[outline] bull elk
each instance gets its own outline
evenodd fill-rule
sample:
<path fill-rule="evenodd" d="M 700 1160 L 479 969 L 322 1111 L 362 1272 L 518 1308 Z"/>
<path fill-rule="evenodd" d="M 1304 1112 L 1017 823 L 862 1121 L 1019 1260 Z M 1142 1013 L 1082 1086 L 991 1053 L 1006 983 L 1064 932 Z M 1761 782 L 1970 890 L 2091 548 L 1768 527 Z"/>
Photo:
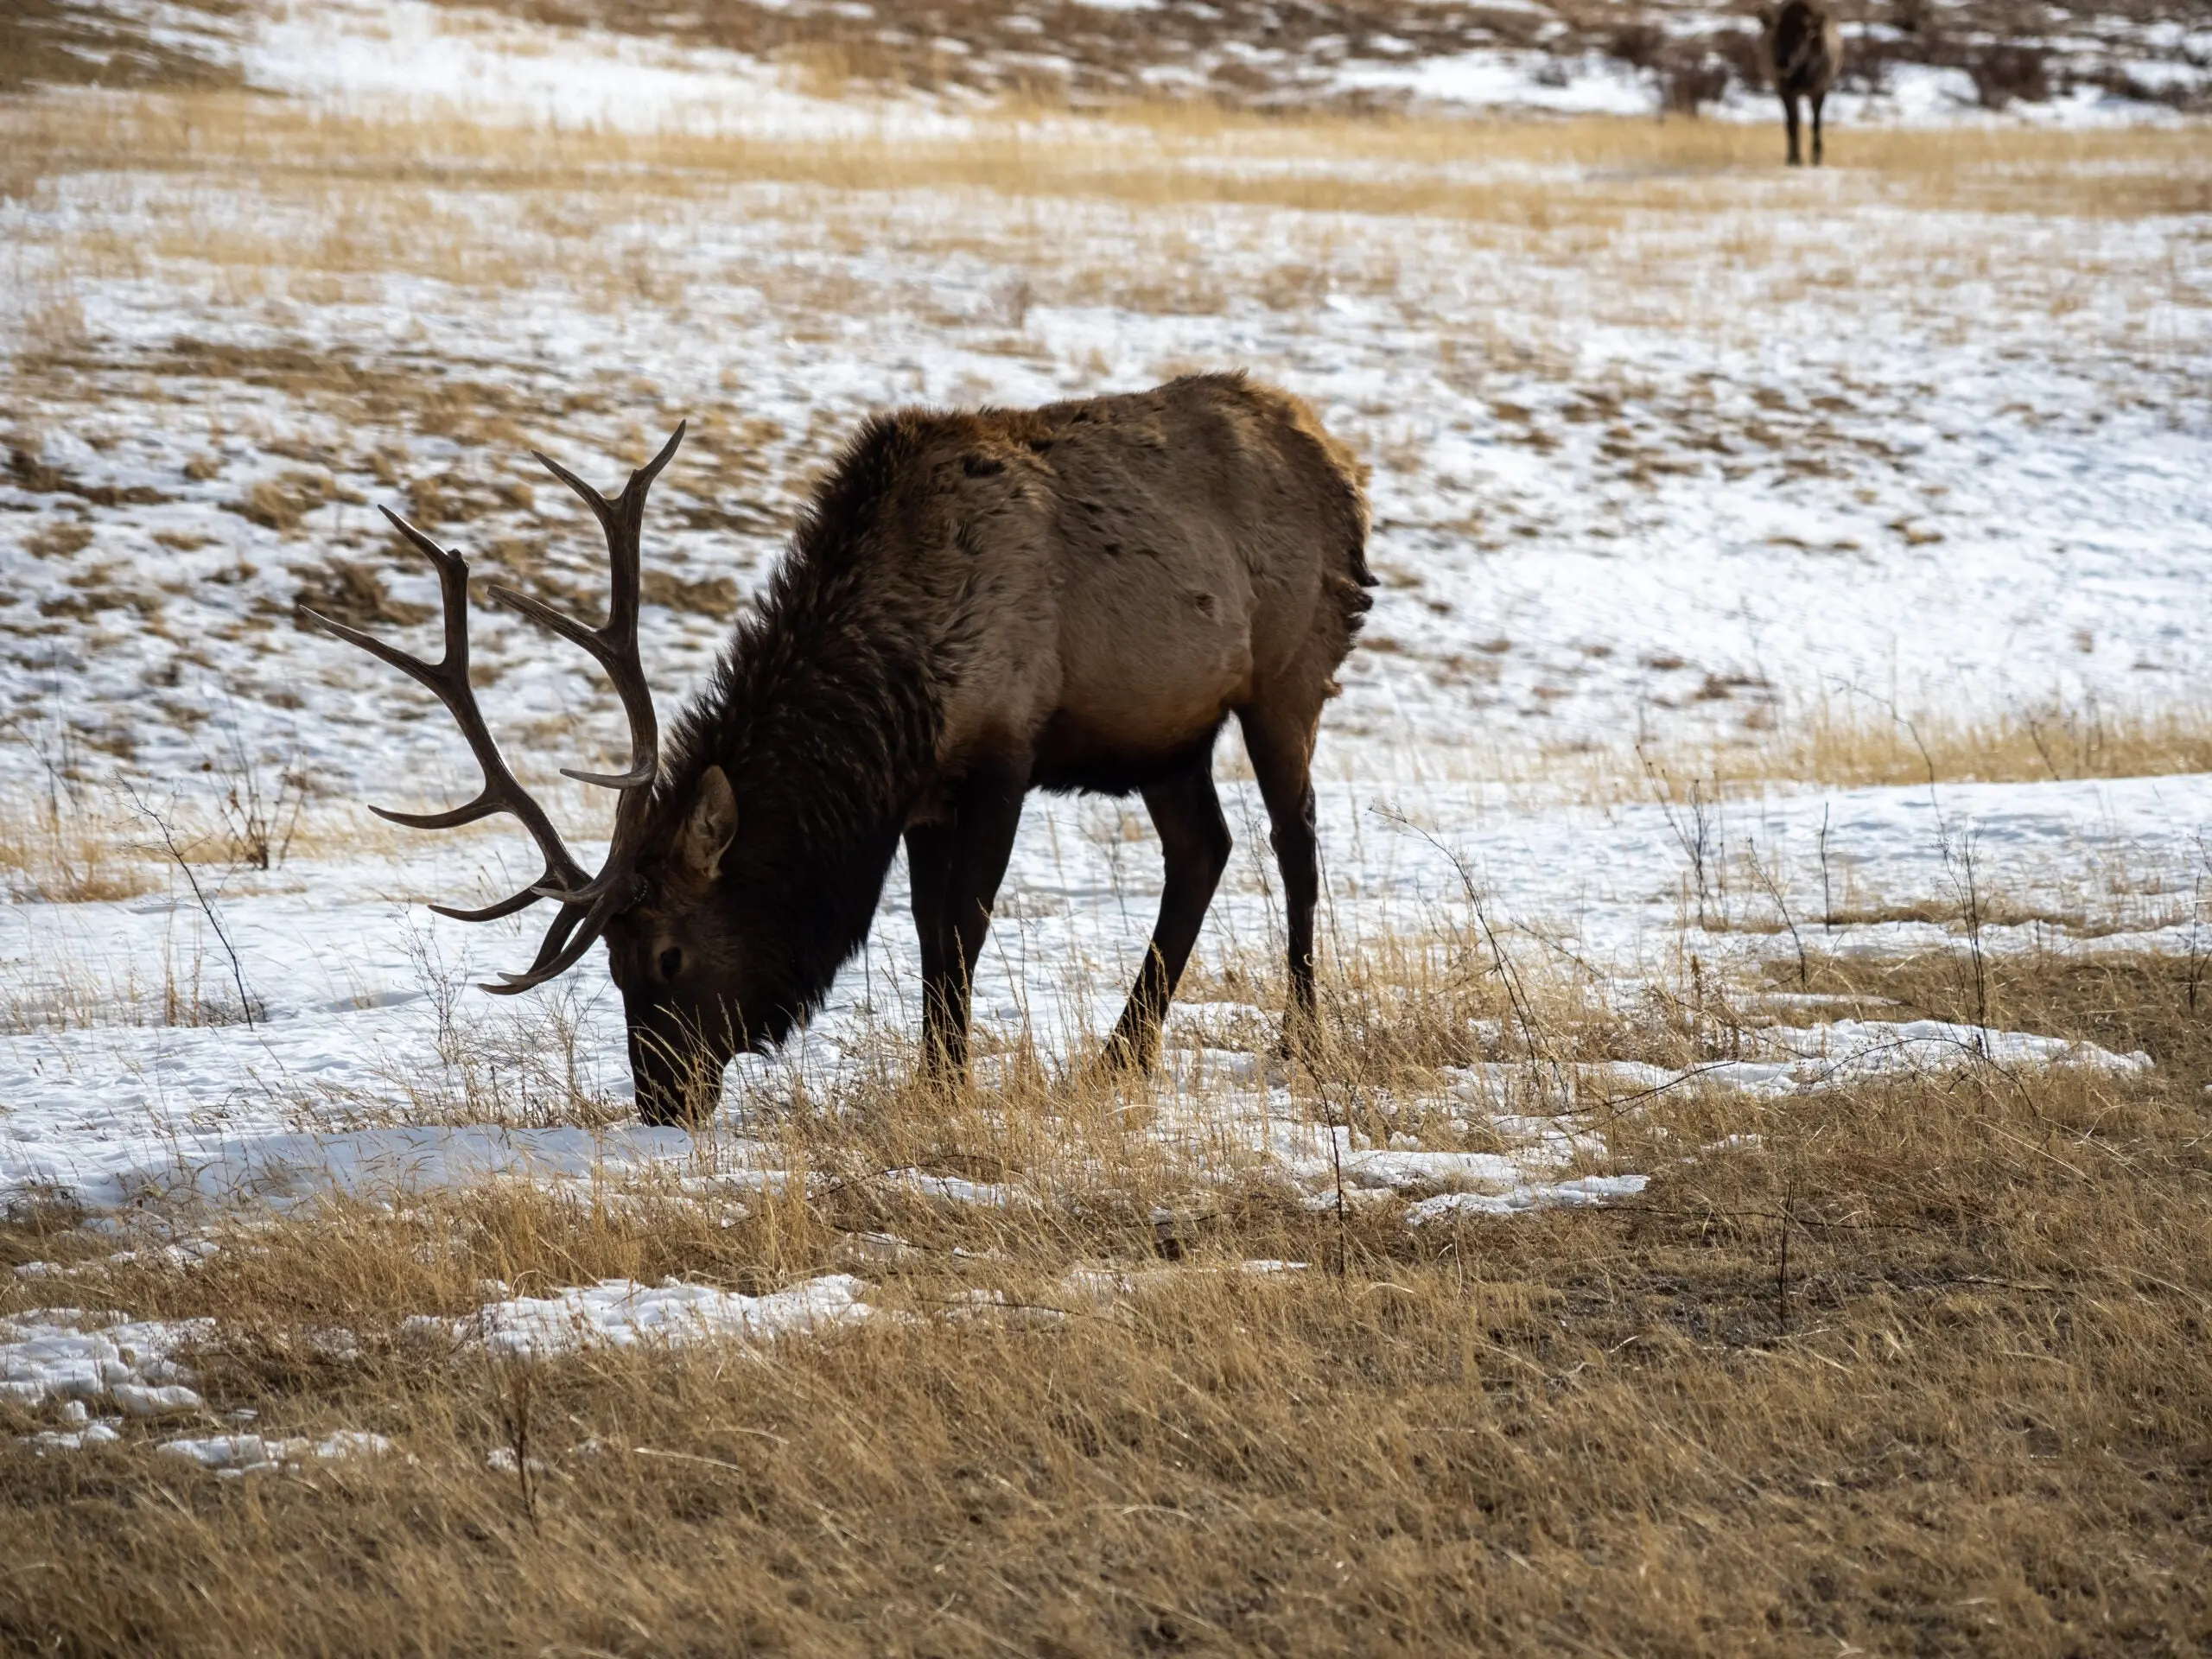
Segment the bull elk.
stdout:
<path fill-rule="evenodd" d="M 1799 104 L 1801 98 L 1810 102 L 1812 164 L 1822 165 L 1822 111 L 1825 98 L 1843 62 L 1841 35 L 1834 12 L 1820 0 L 1788 0 L 1769 17 L 1765 44 L 1777 88 L 1783 106 L 1788 136 L 1788 165 L 1802 165 Z"/>
<path fill-rule="evenodd" d="M 449 709 L 484 773 L 476 798 L 447 811 L 381 815 L 428 830 L 512 813 L 537 842 L 544 871 L 521 892 L 478 910 L 433 907 L 461 921 L 490 921 L 549 899 L 559 905 L 531 966 L 485 989 L 518 993 L 562 975 L 601 938 L 624 1004 L 638 1110 L 648 1122 L 693 1122 L 713 1106 L 728 1059 L 780 1042 L 863 942 L 896 848 L 904 837 L 923 972 L 923 1058 L 943 1077 L 965 1072 L 970 985 L 1028 790 L 1141 794 L 1163 843 L 1166 887 L 1148 950 L 1107 1049 L 1112 1062 L 1144 1069 L 1156 1058 L 1161 1022 L 1232 848 L 1210 767 L 1217 734 L 1236 715 L 1269 817 L 1287 906 L 1290 1038 L 1313 1014 L 1318 854 L 1310 764 L 1323 706 L 1367 608 L 1365 470 L 1294 396 L 1235 374 L 1185 377 L 1152 391 L 1017 410 L 905 411 L 868 420 L 817 491 L 771 583 L 663 746 L 638 651 L 641 530 L 648 489 L 677 450 L 684 428 L 610 500 L 543 454 L 537 459 L 588 505 L 605 532 L 612 576 L 608 615 L 596 628 L 503 586 L 488 596 L 586 651 L 611 679 L 628 718 L 630 758 L 620 773 L 563 772 L 619 794 L 609 851 L 596 874 L 585 872 L 500 754 L 470 684 L 467 561 L 386 509 L 393 526 L 435 567 L 442 594 L 444 656 L 434 664 L 312 612 L 314 623 L 415 677 Z"/>

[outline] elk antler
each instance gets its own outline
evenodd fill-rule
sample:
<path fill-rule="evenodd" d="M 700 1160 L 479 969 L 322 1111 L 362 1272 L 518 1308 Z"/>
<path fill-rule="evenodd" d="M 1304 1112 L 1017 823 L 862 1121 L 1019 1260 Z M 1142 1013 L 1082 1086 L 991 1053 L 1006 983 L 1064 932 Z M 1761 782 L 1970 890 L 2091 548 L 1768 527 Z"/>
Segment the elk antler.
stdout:
<path fill-rule="evenodd" d="M 681 423 L 657 457 L 633 473 L 620 495 L 611 500 L 540 453 L 535 458 L 591 505 L 607 538 L 610 570 L 609 610 L 606 624 L 594 629 L 512 588 L 493 585 L 488 596 L 584 649 L 605 670 L 621 699 L 631 729 L 631 760 L 624 773 L 600 774 L 563 768 L 563 775 L 621 791 L 608 855 L 597 876 L 588 876 L 569 852 L 545 811 L 512 775 L 485 721 L 470 683 L 467 559 L 457 550 L 443 550 L 404 518 L 385 508 L 385 517 L 438 571 L 443 609 L 444 656 L 434 665 L 303 607 L 303 614 L 318 626 L 405 672 L 433 692 L 451 713 L 484 774 L 484 785 L 474 801 L 443 812 L 414 815 L 371 807 L 381 817 L 413 829 L 435 830 L 463 826 L 504 810 L 518 818 L 536 840 L 546 866 L 541 879 L 505 899 L 474 911 L 432 905 L 438 913 L 468 922 L 489 921 L 514 913 L 546 897 L 562 903 L 530 968 L 482 988 L 503 995 L 525 990 L 565 972 L 633 900 L 634 868 L 658 761 L 658 723 L 638 649 L 642 518 L 649 487 L 675 454 L 685 434 Z"/>

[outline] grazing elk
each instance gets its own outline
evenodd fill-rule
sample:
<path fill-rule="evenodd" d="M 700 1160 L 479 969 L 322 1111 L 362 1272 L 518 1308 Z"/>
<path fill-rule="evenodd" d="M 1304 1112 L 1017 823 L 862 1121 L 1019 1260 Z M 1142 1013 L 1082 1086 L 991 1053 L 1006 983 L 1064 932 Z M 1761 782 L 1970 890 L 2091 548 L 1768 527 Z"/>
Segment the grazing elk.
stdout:
<path fill-rule="evenodd" d="M 1819 0 L 1788 0 L 1769 16 L 1765 44 L 1777 88 L 1783 106 L 1788 134 L 1788 165 L 1801 165 L 1799 99 L 1809 99 L 1811 116 L 1811 150 L 1813 165 L 1822 165 L 1822 111 L 1825 98 L 1842 64 L 1842 41 L 1834 11 Z"/>
<path fill-rule="evenodd" d="M 965 1071 L 970 982 L 1029 789 L 1141 794 L 1163 842 L 1166 886 L 1149 950 L 1108 1048 L 1110 1060 L 1143 1069 L 1156 1058 L 1160 1024 L 1232 846 L 1211 774 L 1211 747 L 1228 715 L 1237 716 L 1269 817 L 1287 897 L 1290 987 L 1287 1039 L 1313 1017 L 1318 855 L 1309 767 L 1322 707 L 1370 601 L 1363 468 L 1294 397 L 1236 375 L 1189 376 L 1153 391 L 1018 410 L 906 411 L 868 420 L 813 497 L 785 558 L 663 749 L 638 652 L 640 530 L 648 488 L 676 452 L 683 427 L 612 501 L 541 455 L 601 520 L 612 569 L 609 616 L 595 629 L 501 586 L 489 596 L 587 651 L 613 681 L 631 725 L 629 766 L 620 774 L 565 773 L 620 791 L 609 854 L 596 876 L 586 874 L 501 757 L 470 688 L 467 562 L 387 511 L 395 527 L 435 565 L 442 587 L 445 654 L 435 665 L 319 615 L 317 625 L 411 675 L 446 703 L 485 773 L 476 798 L 443 813 L 382 815 L 412 828 L 446 829 L 508 811 L 531 832 L 545 860 L 542 879 L 499 903 L 448 916 L 487 921 L 550 898 L 561 906 L 531 966 L 486 989 L 518 992 L 561 975 L 602 936 L 624 1003 L 639 1111 L 650 1122 L 690 1122 L 711 1108 L 729 1058 L 779 1042 L 823 997 L 868 931 L 890 861 L 904 836 L 924 975 L 923 1058 L 942 1077 Z"/>

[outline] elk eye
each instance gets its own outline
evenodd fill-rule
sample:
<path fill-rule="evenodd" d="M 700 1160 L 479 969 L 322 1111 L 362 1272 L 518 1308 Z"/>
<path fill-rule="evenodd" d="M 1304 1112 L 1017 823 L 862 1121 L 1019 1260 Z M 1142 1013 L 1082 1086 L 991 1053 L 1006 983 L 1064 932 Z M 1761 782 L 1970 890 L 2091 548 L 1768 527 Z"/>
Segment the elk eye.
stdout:
<path fill-rule="evenodd" d="M 683 965 L 683 952 L 679 947 L 671 946 L 660 952 L 658 964 L 660 976 L 664 980 L 673 980 L 681 971 Z"/>

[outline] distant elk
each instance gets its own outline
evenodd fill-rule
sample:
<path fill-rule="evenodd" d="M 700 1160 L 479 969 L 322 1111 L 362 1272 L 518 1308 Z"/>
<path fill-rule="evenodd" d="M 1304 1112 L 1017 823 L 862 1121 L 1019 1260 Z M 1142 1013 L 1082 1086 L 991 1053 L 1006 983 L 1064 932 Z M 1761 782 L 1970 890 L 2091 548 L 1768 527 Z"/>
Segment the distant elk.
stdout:
<path fill-rule="evenodd" d="M 1313 1018 L 1318 852 L 1310 766 L 1323 707 L 1370 602 L 1364 469 L 1296 397 L 1237 374 L 1189 376 L 1149 391 L 1015 410 L 905 411 L 868 420 L 814 495 L 780 568 L 663 747 L 638 648 L 641 526 L 649 487 L 677 450 L 684 428 L 610 500 L 542 454 L 537 459 L 588 503 L 604 528 L 612 571 L 608 618 L 594 628 L 503 586 L 488 596 L 588 652 L 613 681 L 630 723 L 630 761 L 619 774 L 563 773 L 620 792 L 609 853 L 595 876 L 582 868 L 504 760 L 477 705 L 470 678 L 467 562 L 387 510 L 386 518 L 438 570 L 445 654 L 433 664 L 310 611 L 316 625 L 411 675 L 446 704 L 485 775 L 475 799 L 447 811 L 382 817 L 431 830 L 510 812 L 531 833 L 545 861 L 542 878 L 500 903 L 441 914 L 484 922 L 550 898 L 560 906 L 531 968 L 485 989 L 518 993 L 563 974 L 601 937 L 624 1003 L 638 1110 L 648 1122 L 694 1122 L 713 1108 L 728 1059 L 777 1044 L 817 1006 L 865 938 L 896 848 L 905 839 L 921 958 L 924 1065 L 941 1078 L 965 1075 L 971 982 L 1028 790 L 1141 794 L 1164 846 L 1165 889 L 1150 946 L 1107 1050 L 1110 1062 L 1143 1070 L 1156 1059 L 1162 1021 L 1233 845 L 1211 779 L 1211 749 L 1228 716 L 1236 716 L 1266 808 L 1286 893 L 1289 983 L 1287 1041 Z"/>
<path fill-rule="evenodd" d="M 1822 110 L 1826 96 L 1842 65 L 1842 40 L 1834 11 L 1819 0 L 1788 0 L 1767 17 L 1766 48 L 1776 86 L 1784 109 L 1788 136 L 1788 165 L 1801 165 L 1799 99 L 1808 99 L 1810 106 L 1812 162 L 1822 165 Z"/>

